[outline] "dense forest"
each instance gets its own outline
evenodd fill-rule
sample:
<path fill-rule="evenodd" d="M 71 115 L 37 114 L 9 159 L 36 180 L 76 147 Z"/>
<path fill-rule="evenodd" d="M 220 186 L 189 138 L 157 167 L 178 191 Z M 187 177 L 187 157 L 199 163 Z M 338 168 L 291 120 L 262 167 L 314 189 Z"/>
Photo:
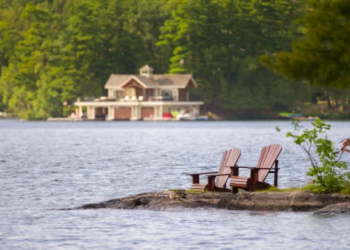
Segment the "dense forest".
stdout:
<path fill-rule="evenodd" d="M 64 116 L 72 110 L 72 105 L 77 97 L 101 96 L 105 94 L 104 85 L 110 74 L 137 74 L 140 67 L 147 64 L 153 67 L 156 73 L 192 73 L 199 87 L 191 95 L 192 99 L 205 101 L 205 109 L 233 119 L 269 118 L 274 117 L 278 111 L 299 111 L 307 110 L 311 114 L 313 105 L 317 105 L 317 101 L 325 101 L 328 109 L 324 115 L 335 114 L 343 118 L 349 118 L 349 104 L 350 90 L 342 83 L 341 88 L 335 83 L 314 83 L 304 75 L 290 74 L 285 69 L 287 53 L 291 61 L 295 61 L 289 53 L 296 49 L 295 44 L 303 44 L 309 33 L 308 21 L 317 23 L 317 6 L 317 1 L 295 0 L 0 0 L 0 110 L 4 109 L 25 119 L 44 119 L 51 116 Z M 313 63 L 310 67 L 294 65 L 294 73 L 296 68 L 313 69 Z M 341 21 L 349 26 L 349 18 L 342 16 Z M 345 64 L 349 66 L 350 58 L 345 58 Z"/>

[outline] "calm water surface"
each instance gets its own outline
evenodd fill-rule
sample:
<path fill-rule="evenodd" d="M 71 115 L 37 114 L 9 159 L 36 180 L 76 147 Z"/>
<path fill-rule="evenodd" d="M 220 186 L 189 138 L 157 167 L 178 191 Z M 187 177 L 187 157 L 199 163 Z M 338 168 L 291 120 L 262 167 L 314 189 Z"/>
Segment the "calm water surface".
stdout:
<path fill-rule="evenodd" d="M 97 202 L 143 192 L 173 188 L 190 188 L 191 178 L 185 175 L 190 172 L 214 171 L 218 169 L 222 152 L 235 146 L 242 149 L 240 164 L 254 166 L 257 162 L 261 147 L 274 143 L 281 143 L 283 150 L 279 158 L 281 168 L 279 182 L 280 187 L 300 186 L 309 181 L 305 174 L 309 165 L 302 151 L 280 133 L 275 132 L 276 124 L 285 132 L 291 129 L 290 123 L 277 121 L 265 122 L 156 122 L 95 122 L 71 123 L 25 122 L 0 120 L 0 249 L 215 249 L 236 249 L 240 248 L 279 249 L 349 249 L 350 216 L 335 216 L 327 217 L 315 216 L 308 213 L 278 212 L 259 212 L 212 210 L 186 210 L 179 212 L 166 212 L 130 210 L 95 210 L 59 211 L 51 209 L 74 207 L 88 203 Z M 330 139 L 337 141 L 349 136 L 350 122 L 331 122 L 332 128 L 329 134 Z M 310 123 L 304 122 L 305 127 L 310 127 Z"/>

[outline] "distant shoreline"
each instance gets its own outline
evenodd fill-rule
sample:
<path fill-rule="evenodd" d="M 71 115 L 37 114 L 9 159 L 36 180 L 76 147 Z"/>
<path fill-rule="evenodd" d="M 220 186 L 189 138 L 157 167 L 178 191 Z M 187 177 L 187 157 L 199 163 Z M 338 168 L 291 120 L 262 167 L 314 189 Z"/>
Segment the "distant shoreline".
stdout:
<path fill-rule="evenodd" d="M 108 120 L 110 121 L 102 120 L 92 120 L 82 119 L 76 120 L 69 118 L 55 118 L 48 120 L 30 120 L 22 119 L 17 117 L 14 117 L 10 118 L 0 118 L 0 121 L 5 120 L 12 120 L 24 122 L 39 122 L 37 121 L 44 122 L 148 122 L 146 123 L 153 122 L 183 122 L 187 123 L 190 122 L 190 123 L 194 122 L 198 123 L 209 122 L 243 122 L 247 121 L 254 122 L 266 122 L 270 121 L 285 122 L 290 122 L 293 120 L 277 119 L 230 119 L 217 121 L 213 120 L 205 121 L 170 121 L 164 120 L 150 121 L 136 120 L 138 121 L 120 120 Z M 344 121 L 342 122 L 350 121 L 350 119 L 323 119 L 321 120 L 332 121 L 340 121 L 338 122 Z M 311 120 L 303 120 L 300 122 L 314 122 Z"/>

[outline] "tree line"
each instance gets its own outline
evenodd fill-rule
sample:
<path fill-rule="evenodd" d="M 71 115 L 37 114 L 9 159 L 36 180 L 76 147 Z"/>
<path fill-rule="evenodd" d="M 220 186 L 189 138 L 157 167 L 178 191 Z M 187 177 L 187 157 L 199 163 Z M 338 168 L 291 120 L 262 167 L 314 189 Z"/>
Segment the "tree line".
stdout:
<path fill-rule="evenodd" d="M 280 111 L 294 111 L 317 96 L 339 100 L 339 104 L 345 107 L 348 103 L 349 92 L 346 87 L 338 91 L 336 82 L 330 84 L 312 85 L 307 77 L 283 72 L 279 52 L 294 53 L 293 44 L 303 41 L 308 34 L 308 26 L 300 20 L 315 13 L 316 6 L 305 0 L 106 0 L 0 0 L 0 110 L 5 108 L 24 119 L 44 119 L 51 116 L 65 116 L 71 111 L 72 105 L 77 97 L 98 96 L 105 94 L 104 85 L 110 74 L 137 74 L 140 67 L 146 64 L 150 65 L 155 69 L 155 73 L 192 73 L 199 87 L 191 93 L 192 98 L 204 100 L 206 109 L 231 118 L 258 118 L 271 116 Z M 346 23 L 349 19 L 339 20 Z"/>

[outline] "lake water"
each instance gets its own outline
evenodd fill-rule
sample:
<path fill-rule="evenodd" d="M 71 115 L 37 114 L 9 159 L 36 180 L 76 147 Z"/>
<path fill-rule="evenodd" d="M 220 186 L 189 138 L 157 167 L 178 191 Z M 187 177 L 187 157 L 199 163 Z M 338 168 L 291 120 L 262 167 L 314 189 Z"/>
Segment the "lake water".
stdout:
<path fill-rule="evenodd" d="M 316 216 L 309 213 L 233 211 L 209 209 L 186 210 L 179 212 L 105 209 L 60 211 L 52 209 L 75 207 L 88 203 L 98 202 L 144 192 L 174 188 L 190 188 L 191 178 L 185 174 L 189 172 L 217 171 L 222 152 L 233 147 L 238 147 L 243 151 L 239 164 L 251 166 L 256 165 L 261 147 L 274 143 L 281 143 L 283 150 L 279 158 L 280 164 L 279 187 L 301 186 L 309 181 L 306 175 L 308 163 L 303 152 L 281 133 L 274 131 L 277 125 L 286 133 L 292 128 L 289 122 L 274 121 L 264 122 L 79 122 L 74 123 L 24 122 L 0 119 L 0 249 L 236 249 L 240 248 L 275 249 L 348 249 L 350 245 L 349 233 L 350 225 L 350 216 Z M 332 127 L 328 137 L 337 142 L 349 136 L 350 122 L 330 122 Z M 310 122 L 304 122 L 305 127 L 310 127 Z M 266 181 L 272 182 L 271 175 Z"/>

